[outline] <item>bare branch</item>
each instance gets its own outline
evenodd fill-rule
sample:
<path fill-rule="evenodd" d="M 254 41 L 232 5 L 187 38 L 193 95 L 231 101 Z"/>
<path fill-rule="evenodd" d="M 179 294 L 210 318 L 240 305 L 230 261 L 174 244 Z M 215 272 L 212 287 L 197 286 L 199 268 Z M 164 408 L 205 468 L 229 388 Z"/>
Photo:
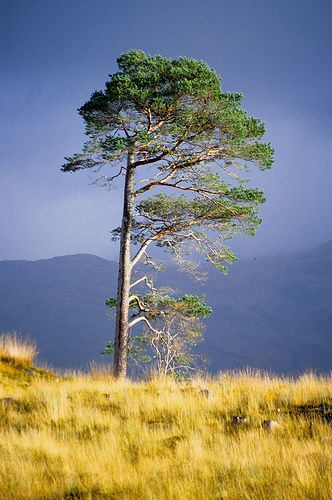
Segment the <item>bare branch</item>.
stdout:
<path fill-rule="evenodd" d="M 157 181 L 152 181 L 136 191 L 135 191 L 134 195 L 137 196 L 153 188 L 154 187 L 161 185 L 166 185 L 165 183 L 173 177 L 177 171 L 176 167 L 171 172 L 162 179 L 161 179 Z"/>
<path fill-rule="evenodd" d="M 173 147 L 170 148 L 165 150 L 155 157 L 153 158 L 147 158 L 143 160 L 139 160 L 133 163 L 133 165 L 135 168 L 139 166 L 155 163 L 161 160 L 167 156 L 168 155 L 172 154 L 172 152 L 176 151 L 179 146 L 184 142 L 187 134 L 185 133 L 181 138 L 177 140 Z"/>
<path fill-rule="evenodd" d="M 134 267 L 139 261 L 146 252 L 146 251 L 150 244 L 158 238 L 156 235 L 149 238 L 142 244 L 140 248 L 137 252 L 135 256 L 133 258 L 131 262 L 132 267 Z"/>
<path fill-rule="evenodd" d="M 153 282 L 150 280 L 149 280 L 147 276 L 143 276 L 143 277 L 139 279 L 130 285 L 130 289 L 131 288 L 143 282 L 145 282 L 145 283 L 151 290 L 155 290 L 155 288 L 153 286 Z"/>
<path fill-rule="evenodd" d="M 141 258 L 145 254 L 146 250 L 151 243 L 159 239 L 168 234 L 175 233 L 180 230 L 196 225 L 199 223 L 197 220 L 192 220 L 185 223 L 175 224 L 172 225 L 159 231 L 152 236 L 148 237 L 137 252 L 131 262 L 133 268 Z"/>
<path fill-rule="evenodd" d="M 122 166 L 117 174 L 116 174 L 112 176 L 108 177 L 104 176 L 106 177 L 106 181 L 109 182 L 113 181 L 113 180 L 121 175 L 125 170 L 126 169 Z"/>
<path fill-rule="evenodd" d="M 148 265 L 155 269 L 156 271 L 160 271 L 163 270 L 164 266 L 163 263 L 157 262 L 152 259 L 151 256 L 150 257 L 146 251 L 144 253 L 145 258 L 145 262 L 143 262 L 143 265 Z"/>
<path fill-rule="evenodd" d="M 206 153 L 200 156 L 193 156 L 188 160 L 183 162 L 175 163 L 172 168 L 171 172 L 161 180 L 155 181 L 150 182 L 136 191 L 135 196 L 141 195 L 145 192 L 150 190 L 155 187 L 162 186 L 171 187 L 187 191 L 192 191 L 200 193 L 204 191 L 209 194 L 221 194 L 217 191 L 210 191 L 202 189 L 199 190 L 193 187 L 189 187 L 179 186 L 177 183 L 173 184 L 168 184 L 168 180 L 170 180 L 178 171 L 188 167 L 195 166 L 211 158 L 215 158 L 216 152 L 219 152 L 220 157 L 220 150 L 211 150 Z M 162 159 L 160 156 L 157 161 Z"/>
<path fill-rule="evenodd" d="M 136 324 L 141 321 L 145 322 L 151 331 L 157 334 L 161 333 L 160 332 L 152 326 L 148 319 L 144 316 L 139 316 L 129 323 L 128 327 L 131 328 Z"/>

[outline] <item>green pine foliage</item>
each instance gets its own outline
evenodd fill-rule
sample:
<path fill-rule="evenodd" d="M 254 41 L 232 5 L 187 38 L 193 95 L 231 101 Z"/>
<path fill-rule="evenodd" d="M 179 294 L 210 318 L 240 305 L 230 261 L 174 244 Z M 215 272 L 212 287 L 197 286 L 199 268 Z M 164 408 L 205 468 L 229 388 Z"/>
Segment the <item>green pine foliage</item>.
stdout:
<path fill-rule="evenodd" d="M 213 250 L 208 251 L 206 243 L 211 237 L 211 231 L 222 240 L 242 231 L 253 236 L 261 220 L 258 215 L 258 206 L 266 200 L 261 190 L 245 186 L 245 180 L 233 172 L 247 169 L 249 163 L 256 164 L 261 170 L 270 168 L 273 161 L 273 148 L 268 144 L 260 142 L 266 128 L 260 119 L 248 115 L 241 105 L 243 94 L 222 91 L 220 77 L 205 62 L 187 58 L 170 59 L 160 56 L 150 56 L 139 50 L 133 50 L 121 55 L 118 59 L 119 71 L 110 77 L 103 91 L 94 92 L 89 100 L 80 108 L 79 113 L 84 119 L 89 140 L 81 153 L 68 158 L 62 171 L 73 171 L 83 168 L 103 167 L 107 168 L 133 154 L 134 167 L 138 170 L 145 165 L 155 165 L 155 170 L 149 182 L 135 190 L 136 212 L 133 223 L 133 243 L 142 242 L 158 233 L 155 243 L 174 252 L 185 242 L 204 254 L 207 260 L 222 270 L 226 270 L 225 263 L 235 260 L 230 251 L 220 250 L 224 245 L 222 241 L 213 244 Z M 155 188 L 172 189 L 173 194 L 159 193 L 149 199 L 138 200 L 141 195 Z M 113 231 L 114 239 L 120 236 L 120 228 Z M 113 176 L 106 175 L 105 180 L 113 180 Z M 203 233 L 207 229 L 210 235 Z"/>

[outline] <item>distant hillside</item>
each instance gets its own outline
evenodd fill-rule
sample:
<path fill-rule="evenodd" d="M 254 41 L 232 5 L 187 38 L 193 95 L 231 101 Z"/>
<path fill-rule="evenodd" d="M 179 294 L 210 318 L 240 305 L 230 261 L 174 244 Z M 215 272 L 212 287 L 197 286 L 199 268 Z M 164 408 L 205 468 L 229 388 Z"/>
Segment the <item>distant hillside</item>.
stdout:
<path fill-rule="evenodd" d="M 301 254 L 239 261 L 232 266 L 227 277 L 210 268 L 208 281 L 200 286 L 185 275 L 169 270 L 161 275 L 161 281 L 185 292 L 205 293 L 207 302 L 214 308 L 214 315 L 207 320 L 206 340 L 199 350 L 211 359 L 210 371 L 250 366 L 286 373 L 294 373 L 311 368 L 319 372 L 329 371 L 332 367 L 332 241 L 310 252 Z M 0 331 L 14 330 L 29 334 L 37 340 L 40 350 L 40 359 L 58 367 L 83 367 L 92 359 L 100 359 L 100 350 L 113 334 L 113 323 L 107 316 L 108 311 L 104 304 L 105 298 L 114 295 L 117 278 L 117 264 L 92 255 L 81 254 L 32 262 L 26 261 L 0 261 Z"/>
<path fill-rule="evenodd" d="M 0 331 L 16 330 L 18 332 L 28 333 L 37 340 L 40 351 L 40 359 L 48 362 L 57 367 L 81 367 L 92 359 L 100 359 L 100 351 L 112 334 L 113 328 L 106 316 L 105 299 L 114 292 L 117 270 L 117 264 L 95 256 L 82 254 L 37 261 L 0 261 Z"/>
<path fill-rule="evenodd" d="M 207 341 L 204 348 L 214 370 L 218 365 L 224 368 L 242 367 L 247 365 L 287 373 L 296 373 L 310 368 L 319 372 L 332 370 L 332 241 L 311 252 L 302 254 L 267 258 L 247 261 L 240 261 L 233 265 L 226 277 L 212 271 L 205 286 L 207 300 L 216 313 L 207 320 Z"/>

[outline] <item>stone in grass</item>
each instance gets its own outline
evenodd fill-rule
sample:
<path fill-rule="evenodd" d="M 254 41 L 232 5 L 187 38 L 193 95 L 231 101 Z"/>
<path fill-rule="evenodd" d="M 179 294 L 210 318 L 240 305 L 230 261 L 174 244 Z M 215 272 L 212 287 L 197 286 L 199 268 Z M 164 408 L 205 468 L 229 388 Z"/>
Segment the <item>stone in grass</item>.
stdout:
<path fill-rule="evenodd" d="M 273 420 L 264 420 L 262 424 L 262 427 L 269 432 L 275 431 L 276 430 L 280 428 L 280 425 L 277 421 Z"/>
<path fill-rule="evenodd" d="M 232 425 L 235 426 L 244 426 L 249 424 L 250 420 L 249 416 L 233 416 L 232 419 Z"/>
<path fill-rule="evenodd" d="M 147 422 L 147 425 L 149 429 L 165 430 L 172 429 L 173 427 L 173 423 L 171 422 L 166 422 L 150 421 L 152 422 Z"/>

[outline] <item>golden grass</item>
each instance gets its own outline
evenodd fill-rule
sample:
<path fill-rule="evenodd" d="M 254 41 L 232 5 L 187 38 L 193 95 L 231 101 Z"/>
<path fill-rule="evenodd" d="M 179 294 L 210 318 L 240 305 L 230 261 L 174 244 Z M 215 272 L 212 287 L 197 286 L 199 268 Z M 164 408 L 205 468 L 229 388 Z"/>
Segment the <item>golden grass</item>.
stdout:
<path fill-rule="evenodd" d="M 9 333 L 4 333 L 0 335 L 0 361 L 11 362 L 16 365 L 21 366 L 31 366 L 34 360 L 38 353 L 36 344 L 30 339 L 28 337 L 24 338 L 17 336 L 16 332 Z"/>
<path fill-rule="evenodd" d="M 332 403 L 332 377 L 320 378 L 309 373 L 295 380 L 270 377 L 258 372 L 223 373 L 215 379 L 199 378 L 188 384 L 166 379 L 132 382 L 128 380 L 116 381 L 106 374 L 79 375 L 64 379 L 33 380 L 28 387 L 13 386 L 0 387 L 0 398 L 14 397 L 14 402 L 0 406 L 0 499 L 58 499 L 69 498 L 130 500 L 139 499 L 203 500 L 208 499 L 330 499 L 332 488 L 332 427 L 320 417 L 309 418 L 292 412 L 295 405 Z M 276 432 L 266 432 L 261 425 L 264 419 L 275 419 L 281 424 Z M 234 415 L 249 415 L 250 423 L 238 427 L 231 424 Z"/>

